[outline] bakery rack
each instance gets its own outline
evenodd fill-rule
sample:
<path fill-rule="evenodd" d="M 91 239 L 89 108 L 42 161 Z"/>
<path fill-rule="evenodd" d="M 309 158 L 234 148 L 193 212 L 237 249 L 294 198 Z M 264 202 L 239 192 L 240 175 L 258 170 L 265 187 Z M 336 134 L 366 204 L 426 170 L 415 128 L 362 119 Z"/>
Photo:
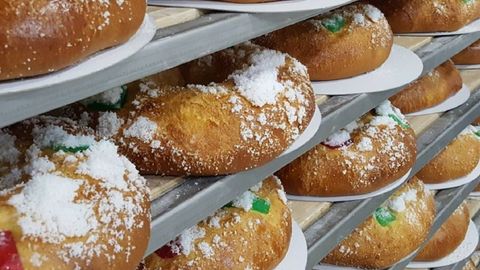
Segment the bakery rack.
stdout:
<path fill-rule="evenodd" d="M 166 186 L 171 188 L 166 190 L 162 188 L 163 195 L 152 201 L 152 235 L 147 255 L 172 239 L 184 229 L 193 225 L 254 185 L 318 144 L 330 134 L 354 120 L 400 90 L 400 88 L 385 92 L 328 98 L 318 96 L 319 106 L 323 116 L 321 127 L 312 139 L 300 148 L 286 155 L 280 157 L 262 167 L 228 176 L 222 177 L 187 179 L 151 179 L 160 182 L 160 186 Z M 309 244 L 309 268 L 317 263 L 346 235 L 352 230 L 389 196 L 384 196 L 372 200 L 349 203 L 336 204 L 329 211 L 328 218 L 344 218 L 344 223 L 332 222 L 332 227 L 326 227 L 322 218 L 316 226 L 306 230 L 307 243 Z M 436 38 L 429 41 L 418 49 L 417 53 L 422 59 L 424 63 L 424 74 L 428 72 L 448 59 L 453 55 L 479 38 L 480 32 L 472 35 Z M 443 140 L 439 138 L 436 142 L 425 141 L 426 155 L 420 157 L 416 172 L 424 165 L 480 113 L 480 106 L 473 102 L 468 102 L 473 108 L 467 112 L 460 115 L 463 121 L 457 121 L 456 129 L 450 126 Z M 318 231 L 319 227 L 324 229 L 325 233 Z M 442 48 L 441 52 L 435 48 Z"/>
<path fill-rule="evenodd" d="M 109 89 L 181 64 L 319 14 L 323 11 L 271 14 L 213 13 L 206 14 L 196 9 L 149 8 L 149 14 L 155 19 L 158 29 L 154 39 L 142 50 L 127 60 L 97 73 L 68 82 L 23 93 L 0 94 L 0 127 L 37 115 L 96 94 Z M 288 154 L 281 156 L 262 167 L 228 176 L 190 179 L 157 177 L 148 177 L 152 190 L 152 223 L 151 238 L 146 255 L 150 254 L 187 228 L 197 223 L 234 198 L 321 142 L 330 134 L 354 120 L 400 90 L 396 88 L 386 92 L 328 98 L 324 96 L 317 97 L 323 117 L 321 128 L 309 142 Z M 368 200 L 344 203 L 313 205 L 314 211 L 322 212 L 319 219 L 309 221 L 304 229 L 309 247 L 308 270 L 319 262 L 345 236 L 372 213 L 389 195 L 385 194 Z M 480 114 L 480 91 L 474 91 L 469 101 L 461 107 L 441 116 L 425 129 L 419 138 L 417 146 L 419 154 L 413 172 L 417 171 L 430 160 L 466 126 Z M 480 38 L 480 32 L 467 35 L 424 39 L 409 46 L 420 56 L 424 64 L 423 75 Z M 470 184 L 459 188 L 441 192 L 436 196 L 442 210 L 435 223 L 437 228 L 466 197 L 475 184 Z M 399 43 L 411 41 L 404 37 Z"/>
<path fill-rule="evenodd" d="M 308 259 L 307 268 L 310 269 L 316 264 L 347 235 L 354 229 L 394 192 L 393 191 L 367 200 L 339 203 L 333 204 L 325 214 L 306 228 L 305 233 L 307 241 L 309 255 Z M 412 170 L 411 175 L 413 176 L 455 137 L 459 133 L 480 114 L 480 85 L 476 82 L 477 85 L 468 102 L 461 106 L 444 114 L 440 117 L 432 122 L 427 128 L 422 130 L 420 135 L 417 139 L 417 160 Z M 435 221 L 432 231 L 436 231 L 457 207 L 468 195 L 480 179 L 464 186 L 440 192 L 436 197 L 438 214 Z M 392 269 L 404 269 L 409 260 L 407 259 L 392 267 Z M 420 122 L 428 121 L 428 119 L 420 119 Z M 414 121 L 413 121 L 412 125 L 415 130 Z M 421 132 L 416 130 L 417 134 Z"/>
<path fill-rule="evenodd" d="M 91 96 L 112 88 L 162 71 L 211 53 L 234 45 L 316 15 L 323 11 L 313 11 L 282 14 L 215 13 L 202 15 L 199 11 L 192 9 L 177 9 L 167 8 L 159 10 L 151 7 L 149 12 L 155 20 L 158 29 L 153 40 L 137 53 L 125 61 L 99 72 L 74 80 L 59 84 L 41 88 L 25 93 L 0 94 L 0 127 L 28 118 Z M 184 22 L 177 25 L 171 25 L 179 22 Z"/>

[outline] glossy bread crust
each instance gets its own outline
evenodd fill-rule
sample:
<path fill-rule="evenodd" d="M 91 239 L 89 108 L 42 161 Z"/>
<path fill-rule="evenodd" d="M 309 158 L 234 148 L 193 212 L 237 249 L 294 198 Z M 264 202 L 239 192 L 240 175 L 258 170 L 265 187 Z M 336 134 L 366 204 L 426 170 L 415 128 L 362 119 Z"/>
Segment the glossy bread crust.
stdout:
<path fill-rule="evenodd" d="M 480 64 L 480 41 L 477 41 L 470 46 L 453 57 L 452 59 L 455 64 L 462 65 L 473 65 Z"/>
<path fill-rule="evenodd" d="M 393 43 L 393 35 L 387 20 L 379 10 L 371 6 L 363 4 L 352 4 L 333 11 L 327 14 L 321 15 L 300 23 L 287 27 L 258 38 L 254 42 L 269 48 L 288 53 L 307 66 L 311 80 L 333 80 L 356 76 L 374 70 L 384 63 L 390 54 Z M 338 32 L 333 32 L 327 29 L 323 24 L 339 16 L 345 20 L 345 24 Z"/>
<path fill-rule="evenodd" d="M 480 138 L 476 135 L 470 132 L 471 133 L 460 135 L 452 142 L 439 154 L 415 175 L 424 182 L 433 184 L 447 182 L 467 175 L 475 169 L 480 160 Z"/>
<path fill-rule="evenodd" d="M 416 147 L 414 131 L 410 128 L 404 128 L 397 126 L 391 129 L 383 125 L 375 127 L 376 131 L 372 135 L 369 123 L 372 121 L 372 115 L 368 114 L 360 119 L 358 126 L 362 126 L 351 133 L 352 142 L 349 146 L 333 149 L 323 144 L 320 144 L 276 173 L 281 180 L 288 194 L 304 196 L 340 196 L 357 195 L 372 192 L 388 185 L 405 175 L 412 166 L 416 157 Z M 367 151 L 361 150 L 363 140 L 371 140 L 371 149 Z"/>
<path fill-rule="evenodd" d="M 40 75 L 62 69 L 76 63 L 100 50 L 126 42 L 138 29 L 142 23 L 146 12 L 146 0 L 99 1 L 87 0 L 83 1 L 51 0 L 30 1 L 20 0 L 2 0 L 0 4 L 0 52 L 0 81 Z"/>
<path fill-rule="evenodd" d="M 205 231 L 205 235 L 194 241 L 193 248 L 188 255 L 180 254 L 171 258 L 163 258 L 155 253 L 146 258 L 144 270 L 175 270 L 179 269 L 188 270 L 209 270 L 213 269 L 220 270 L 241 269 L 264 270 L 272 270 L 282 261 L 287 252 L 290 242 L 292 221 L 289 208 L 279 194 L 283 193 L 280 183 L 271 177 L 264 181 L 259 191 L 253 193 L 271 202 L 270 212 L 266 214 L 250 211 L 246 212 L 242 209 L 234 208 L 224 208 L 211 217 L 199 223 L 196 228 Z M 212 249 L 211 256 L 205 256 L 201 248 L 196 248 L 201 243 L 207 243 Z"/>
<path fill-rule="evenodd" d="M 433 237 L 419 253 L 415 259 L 415 261 L 435 261 L 447 256 L 455 250 L 462 242 L 465 238 L 470 222 L 470 216 L 468 210 L 467 205 L 464 203 L 454 212 L 440 228 Z"/>
<path fill-rule="evenodd" d="M 444 32 L 455 31 L 459 29 L 480 17 L 480 1 L 440 0 L 435 1 L 415 0 L 371 0 L 368 2 L 380 8 L 387 18 L 391 26 L 394 33 L 436 32 Z"/>
<path fill-rule="evenodd" d="M 260 166 L 275 158 L 288 148 L 307 127 L 313 117 L 316 106 L 312 87 L 304 67 L 291 57 L 251 44 L 246 44 L 217 53 L 185 65 L 180 68 L 187 85 L 163 86 L 150 78 L 129 86 L 131 99 L 125 108 L 116 113 L 123 124 L 113 138 L 118 144 L 121 150 L 137 167 L 143 174 L 182 175 L 223 175 L 237 172 Z M 275 102 L 258 105 L 255 101 L 273 97 L 271 88 L 263 90 L 258 88 L 246 95 L 238 88 L 232 74 L 242 74 L 256 58 L 262 58 L 256 65 L 260 69 L 271 64 L 270 60 L 282 63 L 272 77 L 260 78 L 262 85 L 274 85 L 279 92 L 274 96 Z M 146 121 L 152 129 L 148 138 L 143 135 L 145 127 L 140 125 Z"/>
<path fill-rule="evenodd" d="M 396 214 L 396 218 L 393 222 L 386 226 L 382 226 L 376 221 L 374 217 L 370 217 L 346 238 L 324 259 L 324 263 L 367 269 L 383 269 L 388 267 L 399 261 L 417 249 L 426 238 L 433 222 L 435 215 L 435 204 L 433 194 L 426 190 L 422 182 L 414 178 L 393 194 L 390 200 L 400 196 L 405 196 L 404 194 L 410 190 L 414 191 L 416 195 L 416 200 L 406 202 L 404 211 Z"/>
<path fill-rule="evenodd" d="M 462 87 L 462 79 L 459 72 L 453 63 L 449 60 L 433 70 L 433 71 L 412 83 L 397 94 L 390 98 L 390 100 L 394 106 L 398 107 L 403 113 L 411 113 L 432 107 L 441 103 L 451 96 L 456 94 Z"/>

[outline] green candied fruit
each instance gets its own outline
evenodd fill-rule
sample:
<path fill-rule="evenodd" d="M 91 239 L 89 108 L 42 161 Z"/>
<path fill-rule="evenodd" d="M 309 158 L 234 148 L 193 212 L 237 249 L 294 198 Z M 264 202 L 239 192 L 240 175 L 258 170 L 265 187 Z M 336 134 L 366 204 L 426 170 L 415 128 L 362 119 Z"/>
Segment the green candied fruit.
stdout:
<path fill-rule="evenodd" d="M 396 220 L 396 216 L 395 215 L 392 211 L 387 208 L 383 207 L 380 207 L 375 210 L 374 216 L 376 220 L 382 227 L 386 227 L 387 226 L 391 223 Z"/>
<path fill-rule="evenodd" d="M 346 23 L 345 18 L 340 15 L 336 14 L 329 18 L 327 18 L 322 20 L 322 25 L 328 30 L 333 33 L 336 33 L 340 31 L 344 28 Z"/>
<path fill-rule="evenodd" d="M 256 197 L 253 199 L 251 211 L 255 211 L 264 214 L 268 214 L 270 210 L 270 204 L 267 200 L 257 197 Z M 222 208 L 233 208 L 237 207 L 232 203 L 234 202 L 229 202 L 229 203 L 223 206 Z"/>
<path fill-rule="evenodd" d="M 124 105 L 126 101 L 128 90 L 126 85 L 122 85 L 124 86 L 121 86 L 122 91 L 120 95 L 120 100 L 117 102 L 113 104 L 98 102 L 96 101 L 88 104 L 87 106 L 90 110 L 99 111 L 109 111 L 121 109 Z"/>
<path fill-rule="evenodd" d="M 60 151 L 71 153 L 76 153 L 85 151 L 90 147 L 87 145 L 83 145 L 75 147 L 69 147 L 62 145 L 55 145 L 52 147 L 55 152 Z"/>
<path fill-rule="evenodd" d="M 267 200 L 260 198 L 256 197 L 253 202 L 252 206 L 252 210 L 255 211 L 265 214 L 268 214 L 270 210 L 270 204 Z"/>
<path fill-rule="evenodd" d="M 410 128 L 410 126 L 406 123 L 401 120 L 397 115 L 392 114 L 388 114 L 389 117 L 391 118 L 399 125 L 403 128 Z"/>
<path fill-rule="evenodd" d="M 475 132 L 473 133 L 478 137 L 480 137 L 480 130 Z"/>
<path fill-rule="evenodd" d="M 475 1 L 476 0 L 462 0 L 463 3 L 468 4 L 469 4 Z"/>

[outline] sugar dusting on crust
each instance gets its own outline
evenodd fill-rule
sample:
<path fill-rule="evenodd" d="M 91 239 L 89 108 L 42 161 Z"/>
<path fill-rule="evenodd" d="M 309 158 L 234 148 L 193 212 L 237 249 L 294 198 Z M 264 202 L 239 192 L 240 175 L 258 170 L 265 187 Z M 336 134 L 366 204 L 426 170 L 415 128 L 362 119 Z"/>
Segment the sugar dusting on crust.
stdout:
<path fill-rule="evenodd" d="M 4 163 L 15 164 L 18 160 L 20 153 L 18 149 L 17 149 L 15 145 L 16 137 L 0 130 L 0 173 L 2 172 L 2 168 L 1 164 Z"/>
<path fill-rule="evenodd" d="M 117 87 L 110 89 L 92 97 L 86 99 L 81 102 L 87 104 L 96 103 L 108 104 L 112 105 L 117 103 L 121 100 L 123 91 L 122 87 Z"/>
<path fill-rule="evenodd" d="M 247 234 L 257 234 L 257 229 L 263 226 L 264 220 L 268 220 L 268 215 L 260 214 L 259 218 L 242 216 L 241 214 L 235 211 L 230 211 L 231 208 L 223 208 L 216 211 L 212 216 L 208 217 L 194 226 L 183 231 L 176 239 L 167 244 L 171 251 L 178 256 L 185 256 L 193 259 L 187 262 L 188 267 L 198 266 L 200 260 L 219 260 L 215 256 L 217 250 L 229 249 L 230 243 L 223 238 L 232 233 L 236 236 L 238 231 Z M 265 185 L 261 182 L 237 198 L 236 201 L 249 201 L 244 204 L 251 204 L 253 201 L 253 197 L 258 196 L 258 192 L 263 189 Z M 282 200 L 283 189 L 282 185 L 278 185 L 272 192 L 276 192 L 280 200 Z M 234 204 L 235 209 L 247 212 L 251 210 L 251 205 L 245 209 L 243 205 L 237 206 Z M 246 222 L 247 228 L 240 227 L 242 231 L 233 228 L 241 222 Z M 245 245 L 249 243 L 239 235 L 237 239 Z M 246 258 L 239 257 L 238 262 L 243 263 Z M 273 177 L 276 181 L 279 178 Z M 209 232 L 205 231 L 208 227 Z"/>
<path fill-rule="evenodd" d="M 35 125 L 32 132 L 34 144 L 27 151 L 25 157 L 25 165 L 19 168 L 17 176 L 29 178 L 27 182 L 4 191 L 0 196 L 8 196 L 6 202 L 15 208 L 18 216 L 18 225 L 22 228 L 23 241 L 41 241 L 46 243 L 63 244 L 62 248 L 48 255 L 55 256 L 66 263 L 79 259 L 89 265 L 95 257 L 104 257 L 109 263 L 122 254 L 128 262 L 134 247 L 128 232 L 146 226 L 139 217 L 148 217 L 149 209 L 144 209 L 143 205 L 148 193 L 145 180 L 125 157 L 118 155 L 116 146 L 107 141 L 95 141 L 92 136 L 71 134 L 59 126 L 49 125 Z M 59 151 L 53 154 L 43 151 L 58 143 L 74 146 L 88 144 L 88 149 L 82 152 L 70 153 Z M 44 262 L 44 251 L 32 244 L 32 257 L 26 259 L 39 268 Z M 79 237 L 87 238 L 77 242 L 71 241 Z"/>
<path fill-rule="evenodd" d="M 145 117 L 141 116 L 126 129 L 125 129 L 124 133 L 123 133 L 125 137 L 133 137 L 141 140 L 144 142 L 148 143 L 152 141 L 154 137 L 155 133 L 157 129 L 157 124 L 149 119 Z"/>
<path fill-rule="evenodd" d="M 310 120 L 307 114 L 314 105 L 313 93 L 306 69 L 302 64 L 285 54 L 262 48 L 250 42 L 220 52 L 210 57 L 231 58 L 235 61 L 245 61 L 245 65 L 236 71 L 224 82 L 205 85 L 187 85 L 187 87 L 161 87 L 152 80 L 144 80 L 140 85 L 142 94 L 137 95 L 132 103 L 136 109 L 129 114 L 124 134 L 125 140 L 119 140 L 120 144 L 139 156 L 139 143 L 127 138 L 136 137 L 149 144 L 155 139 L 156 143 L 152 145 L 151 154 L 156 156 L 158 152 L 171 158 L 182 172 L 189 175 L 193 168 L 211 171 L 232 164 L 235 157 L 235 153 L 242 152 L 247 154 L 253 163 L 262 156 L 284 148 L 284 140 L 291 144 L 308 125 Z M 171 138 L 169 132 L 158 132 L 153 136 L 154 132 L 147 132 L 141 135 L 139 130 L 155 130 L 154 122 L 144 119 L 142 114 L 137 112 L 145 109 L 162 111 L 163 107 L 162 97 L 182 91 L 190 91 L 199 95 L 210 95 L 226 101 L 222 109 L 232 113 L 230 117 L 239 117 L 239 136 L 242 142 L 235 145 L 230 154 L 214 160 L 205 160 L 204 156 L 199 156 L 197 149 L 187 149 Z M 210 61 L 199 60 L 197 64 L 203 67 Z M 151 159 L 146 155 L 141 157 L 147 162 Z M 152 89 L 155 93 L 154 97 L 150 94 Z M 139 125 L 146 128 L 138 129 Z M 168 153 L 159 151 L 170 151 Z"/>
<path fill-rule="evenodd" d="M 6 202 L 15 207 L 20 217 L 18 223 L 22 229 L 22 233 L 30 237 L 39 238 L 48 243 L 59 243 L 63 241 L 68 237 L 80 237 L 97 228 L 97 222 L 94 217 L 94 213 L 91 205 L 87 203 L 78 203 L 74 202 L 76 194 L 81 185 L 85 183 L 81 180 L 70 179 L 52 174 L 41 174 L 33 176 L 20 193 L 13 196 Z"/>
<path fill-rule="evenodd" d="M 353 31 L 353 27 L 375 28 L 379 26 L 389 32 L 390 31 L 390 27 L 383 13 L 377 8 L 368 4 L 353 4 L 337 9 L 325 14 L 320 15 L 308 21 L 310 23 L 315 27 L 317 31 L 328 31 L 324 26 L 326 21 L 342 19 L 346 21 L 346 27 L 341 31 Z M 382 35 L 378 35 L 376 30 L 372 32 L 371 41 L 372 45 L 386 47 L 390 44 L 388 38 Z"/>
<path fill-rule="evenodd" d="M 93 48 L 92 45 L 92 37 L 97 37 L 102 35 L 107 30 L 118 31 L 111 27 L 120 27 L 126 23 L 132 21 L 134 13 L 132 1 L 118 0 L 82 0 L 65 3 L 61 1 L 37 1 L 26 4 L 20 1 L 9 1 L 9 4 L 2 10 L 4 16 L 11 14 L 21 18 L 25 16 L 30 20 L 29 26 L 20 27 L 21 30 L 9 30 L 5 28 L 2 38 L 4 42 L 0 47 L 0 55 L 7 55 L 12 53 L 16 48 L 14 43 L 18 38 L 18 31 L 23 31 L 22 34 L 32 39 L 49 44 L 58 40 L 58 32 L 62 32 L 62 45 L 48 49 L 56 56 L 68 55 L 73 48 L 77 49 L 82 52 L 86 51 L 91 52 Z M 24 72 L 19 72 L 18 76 L 32 75 L 30 73 L 32 69 L 38 66 L 38 62 L 49 60 L 44 57 L 39 57 L 39 52 L 33 47 L 29 45 L 28 50 L 31 53 L 25 53 L 18 59 L 11 63 L 11 67 Z M 0 75 L 5 75 L 7 80 L 18 74 L 12 73 L 9 69 L 5 70 L 0 68 Z M 59 16 L 65 16 L 67 24 L 64 24 L 60 21 L 54 24 L 50 23 L 52 19 L 58 19 Z M 69 22 L 70 19 L 77 21 L 82 20 L 82 24 L 76 27 Z M 121 11 L 113 15 L 111 11 L 119 8 Z M 89 36 L 79 34 L 79 32 L 87 32 Z M 50 68 L 47 72 L 52 72 L 56 69 Z M 16 23 L 21 26 L 22 21 Z M 14 26 L 6 26 L 15 29 Z"/>
<path fill-rule="evenodd" d="M 275 104 L 278 94 L 284 90 L 284 86 L 278 81 L 278 69 L 285 64 L 285 59 L 286 55 L 272 50 L 263 50 L 256 53 L 251 56 L 251 65 L 245 69 L 236 72 L 229 76 L 234 81 L 239 93 L 253 104 L 260 107 L 264 106 L 266 104 Z"/>
<path fill-rule="evenodd" d="M 384 206 L 395 212 L 396 217 L 395 221 L 389 225 L 388 229 L 394 236 L 400 230 L 404 229 L 408 226 L 413 231 L 426 235 L 430 229 L 428 223 L 424 225 L 425 219 L 425 215 L 431 211 L 428 197 L 432 196 L 427 188 L 420 182 L 415 182 L 406 185 L 400 190 L 393 194 L 383 205 Z M 364 250 L 366 248 L 358 243 L 363 243 L 378 247 L 379 241 L 383 240 L 375 235 L 376 230 L 372 230 L 372 227 L 367 224 L 373 224 L 373 226 L 381 226 L 372 215 L 373 222 L 368 221 L 354 230 L 354 232 L 343 241 L 336 250 L 346 257 L 357 257 L 360 249 Z M 404 222 L 402 226 L 398 226 L 395 222 L 397 222 L 401 215 Z M 422 236 L 416 235 L 419 243 L 423 242 Z M 378 251 L 380 247 L 372 249 Z M 395 236 L 393 239 L 397 239 Z M 352 241 L 358 239 L 360 240 L 354 241 Z M 380 249 L 384 251 L 385 249 Z M 380 253 L 385 254 L 385 252 Z"/>
<path fill-rule="evenodd" d="M 340 145 L 347 140 L 351 139 L 353 133 L 358 134 L 352 141 L 352 144 L 342 146 L 338 148 L 341 156 L 339 166 L 342 174 L 347 175 L 354 173 L 357 180 L 354 188 L 359 188 L 367 185 L 379 177 L 378 169 L 378 164 L 384 163 L 377 154 L 367 158 L 362 152 L 375 151 L 384 156 L 388 159 L 388 167 L 392 172 L 396 172 L 405 166 L 409 160 L 409 156 L 408 149 L 402 139 L 407 135 L 403 132 L 399 132 L 399 124 L 392 119 L 388 114 L 393 114 L 403 121 L 407 121 L 398 109 L 394 107 L 387 101 L 383 103 L 375 109 L 377 116 L 372 116 L 367 123 L 365 117 L 356 122 L 351 123 L 344 128 L 330 136 L 324 143 L 328 145 L 335 143 L 335 145 Z M 375 145 L 374 141 L 382 141 L 380 145 Z M 400 136 L 400 140 L 394 139 L 396 136 Z"/>

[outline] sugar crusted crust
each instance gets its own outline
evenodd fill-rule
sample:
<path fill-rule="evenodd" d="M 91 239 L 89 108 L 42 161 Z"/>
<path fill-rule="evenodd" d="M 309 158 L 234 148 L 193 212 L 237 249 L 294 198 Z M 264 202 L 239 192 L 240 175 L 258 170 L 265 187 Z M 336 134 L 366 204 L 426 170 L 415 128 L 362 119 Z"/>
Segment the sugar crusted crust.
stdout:
<path fill-rule="evenodd" d="M 328 13 L 271 33 L 254 41 L 255 43 L 290 54 L 306 65 L 312 80 L 331 80 L 351 77 L 374 70 L 384 63 L 390 54 L 393 43 L 393 35 L 389 25 L 383 14 L 374 6 L 363 4 L 351 4 Z"/>
<path fill-rule="evenodd" d="M 290 211 L 286 205 L 285 195 L 279 181 L 271 176 L 260 186 L 253 187 L 249 192 L 268 200 L 271 205 L 269 214 L 259 213 L 251 210 L 247 211 L 241 208 L 225 208 L 218 211 L 212 216 L 186 231 L 178 238 L 178 243 L 170 243 L 175 247 L 180 247 L 176 256 L 172 258 L 162 258 L 155 253 L 146 258 L 144 270 L 191 269 L 207 270 L 214 269 L 233 269 L 270 270 L 275 268 L 286 254 L 291 236 L 291 218 Z M 244 207 L 249 204 L 244 201 L 249 197 L 248 193 L 238 198 L 236 202 Z M 178 244 L 183 242 L 183 246 Z"/>

